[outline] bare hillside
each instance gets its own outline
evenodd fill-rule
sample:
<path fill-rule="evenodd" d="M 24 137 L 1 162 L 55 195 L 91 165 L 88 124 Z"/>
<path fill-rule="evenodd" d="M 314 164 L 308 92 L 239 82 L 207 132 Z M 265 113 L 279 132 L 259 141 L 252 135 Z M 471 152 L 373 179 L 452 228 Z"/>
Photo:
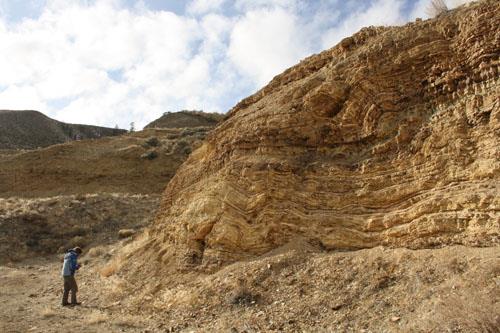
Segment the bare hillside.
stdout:
<path fill-rule="evenodd" d="M 99 193 L 160 194 L 177 169 L 186 159 L 194 148 L 200 144 L 212 127 L 198 127 L 182 129 L 151 129 L 115 137 L 108 137 L 95 140 L 84 140 L 55 145 L 41 149 L 19 152 L 0 152 L 0 197 L 42 197 L 86 193 Z"/>
<path fill-rule="evenodd" d="M 15 262 L 28 258 L 52 255 L 56 253 L 63 253 L 67 249 L 77 246 L 87 249 L 98 245 L 115 243 L 119 238 L 119 230 L 128 230 L 129 235 L 140 230 L 151 223 L 158 205 L 159 195 L 143 195 L 119 193 L 108 193 L 106 194 L 86 194 L 49 197 L 45 198 L 25 199 L 18 198 L 0 199 L 0 265 Z"/>
<path fill-rule="evenodd" d="M 50 118 L 37 111 L 22 111 L 0 110 L 0 149 L 31 149 L 48 146 L 75 140 L 84 139 L 97 138 L 120 135 L 126 133 L 125 130 L 94 126 L 63 123 Z"/>

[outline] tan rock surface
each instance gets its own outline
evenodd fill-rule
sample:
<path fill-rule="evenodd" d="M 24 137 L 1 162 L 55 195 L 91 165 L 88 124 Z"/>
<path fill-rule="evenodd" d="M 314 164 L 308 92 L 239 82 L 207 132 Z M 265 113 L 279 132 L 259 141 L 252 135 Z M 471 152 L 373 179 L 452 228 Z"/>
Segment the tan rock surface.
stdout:
<path fill-rule="evenodd" d="M 500 99 L 499 88 L 500 2 L 482 1 L 442 15 L 436 19 L 407 24 L 401 27 L 366 28 L 331 49 L 310 57 L 276 77 L 263 89 L 242 101 L 232 109 L 230 115 L 190 157 L 179 170 L 166 189 L 161 210 L 140 253 L 154 251 L 156 260 L 167 264 L 174 257 L 184 265 L 206 267 L 260 255 L 291 241 L 298 235 L 327 250 L 368 248 L 378 246 L 421 248 L 454 244 L 485 246 L 498 244 L 500 227 L 499 169 Z"/>

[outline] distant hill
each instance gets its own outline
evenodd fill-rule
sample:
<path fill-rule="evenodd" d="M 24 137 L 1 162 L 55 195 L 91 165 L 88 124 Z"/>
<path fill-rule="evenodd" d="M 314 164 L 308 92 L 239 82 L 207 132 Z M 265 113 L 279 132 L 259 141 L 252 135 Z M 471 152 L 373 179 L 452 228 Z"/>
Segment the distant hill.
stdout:
<path fill-rule="evenodd" d="M 177 112 L 167 112 L 163 114 L 163 116 L 156 120 L 145 126 L 145 128 L 182 128 L 189 127 L 212 126 L 216 125 L 223 120 L 224 116 L 223 114 L 215 113 L 208 113 L 200 111 L 190 111 L 185 110 Z"/>
<path fill-rule="evenodd" d="M 46 147 L 52 145 L 80 139 L 88 139 L 119 135 L 125 133 L 126 130 L 94 126 L 74 124 L 68 124 L 52 119 L 37 111 L 22 111 L 0 110 L 0 149 L 32 149 L 40 147 Z"/>

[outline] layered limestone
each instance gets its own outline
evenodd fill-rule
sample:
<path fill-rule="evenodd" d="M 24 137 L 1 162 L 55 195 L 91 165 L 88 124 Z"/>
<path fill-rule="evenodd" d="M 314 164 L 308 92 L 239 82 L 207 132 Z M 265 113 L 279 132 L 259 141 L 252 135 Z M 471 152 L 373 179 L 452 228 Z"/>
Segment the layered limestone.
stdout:
<path fill-rule="evenodd" d="M 483 0 L 444 14 L 435 19 L 410 23 L 400 27 L 367 27 L 331 49 L 310 57 L 276 77 L 263 89 L 242 101 L 231 110 L 229 116 L 187 160 L 167 186 L 158 218 L 146 235 L 143 247 L 135 253 L 154 252 L 149 258 L 165 262 L 174 258 L 189 267 L 215 265 L 260 255 L 300 238 L 329 250 L 347 250 L 380 246 L 423 248 L 455 244 L 486 246 L 499 243 L 500 217 L 499 179 L 500 95 L 499 90 L 500 2 Z"/>

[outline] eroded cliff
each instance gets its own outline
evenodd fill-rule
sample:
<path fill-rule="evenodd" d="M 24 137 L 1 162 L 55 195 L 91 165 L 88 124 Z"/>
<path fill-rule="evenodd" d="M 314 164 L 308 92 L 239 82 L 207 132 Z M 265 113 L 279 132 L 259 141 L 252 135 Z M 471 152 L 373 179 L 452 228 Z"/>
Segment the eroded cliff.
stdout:
<path fill-rule="evenodd" d="M 191 156 L 168 185 L 158 217 L 136 255 L 154 251 L 153 260 L 170 262 L 173 257 L 185 267 L 207 267 L 260 255 L 300 237 L 325 249 L 358 249 L 379 246 L 421 248 L 457 244 L 480 246 L 498 244 L 499 228 L 499 135 L 500 127 L 499 86 L 500 4 L 496 1 L 482 1 L 439 16 L 435 19 L 410 23 L 400 27 L 369 27 L 346 39 L 331 49 L 310 57 L 276 77 L 262 90 L 242 101 L 230 111 L 230 115 Z"/>

